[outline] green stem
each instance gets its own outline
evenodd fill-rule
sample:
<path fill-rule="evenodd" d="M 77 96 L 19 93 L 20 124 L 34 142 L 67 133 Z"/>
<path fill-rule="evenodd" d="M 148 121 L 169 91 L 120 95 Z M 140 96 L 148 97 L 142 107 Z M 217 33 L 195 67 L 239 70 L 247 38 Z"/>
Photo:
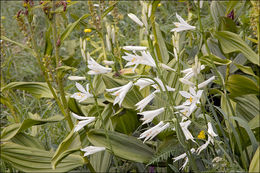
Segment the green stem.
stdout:
<path fill-rule="evenodd" d="M 56 66 L 56 79 L 60 93 L 63 106 L 64 106 L 65 112 L 65 118 L 67 119 L 70 129 L 73 129 L 74 126 L 72 120 L 70 116 L 70 113 L 67 102 L 65 95 L 64 88 L 62 80 L 62 78 L 59 74 L 58 71 L 58 67 L 60 67 L 61 63 L 61 61 L 59 55 L 59 44 L 56 43 L 58 42 L 57 35 L 56 21 L 55 6 L 55 2 L 57 1 L 53 1 L 53 20 L 51 24 L 52 24 L 53 40 L 55 54 Z"/>

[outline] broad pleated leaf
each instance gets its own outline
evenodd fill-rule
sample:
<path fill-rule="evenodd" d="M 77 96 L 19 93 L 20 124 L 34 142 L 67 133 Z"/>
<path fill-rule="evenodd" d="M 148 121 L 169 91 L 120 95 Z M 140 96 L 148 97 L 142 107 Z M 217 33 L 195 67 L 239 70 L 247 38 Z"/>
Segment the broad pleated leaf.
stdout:
<path fill-rule="evenodd" d="M 259 160 L 260 154 L 260 147 L 258 147 L 258 148 L 254 155 L 252 160 L 251 161 L 249 168 L 249 172 L 260 172 L 260 158 Z"/>
<path fill-rule="evenodd" d="M 80 166 L 83 166 L 84 162 L 84 160 L 81 156 L 72 154 L 67 157 L 61 161 L 61 163 L 57 166 L 55 170 L 51 168 L 51 157 L 52 159 L 54 153 L 50 151 L 45 151 L 45 150 L 19 145 L 11 142 L 7 142 L 2 144 L 1 145 L 1 151 L 0 155 L 2 160 L 9 163 L 15 168 L 21 171 L 26 172 L 67 172 L 76 168 Z"/>
<path fill-rule="evenodd" d="M 147 163 L 152 157 L 154 152 L 151 148 L 146 145 L 142 143 L 142 141 L 132 136 L 125 135 L 120 133 L 116 132 L 109 131 L 108 133 L 109 139 L 111 143 L 114 154 L 117 156 L 127 160 L 143 163 Z M 111 148 L 109 143 L 106 137 L 106 133 L 104 130 L 98 129 L 100 130 L 91 130 L 88 134 L 88 138 L 91 143 L 96 146 L 102 146 L 111 151 Z"/>

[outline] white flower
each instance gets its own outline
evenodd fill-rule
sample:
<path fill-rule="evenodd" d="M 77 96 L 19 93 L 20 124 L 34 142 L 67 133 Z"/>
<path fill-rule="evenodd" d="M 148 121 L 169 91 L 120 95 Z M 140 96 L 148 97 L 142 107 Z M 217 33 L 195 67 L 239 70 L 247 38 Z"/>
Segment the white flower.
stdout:
<path fill-rule="evenodd" d="M 135 15 L 131 13 L 129 13 L 128 16 L 136 23 L 142 27 L 143 25 L 143 24 L 136 15 Z"/>
<path fill-rule="evenodd" d="M 193 68 L 189 68 L 181 71 L 181 72 L 186 74 L 185 75 L 183 78 L 188 80 L 189 79 L 195 75 L 196 76 L 199 72 L 205 68 L 205 66 L 203 65 L 199 66 L 201 67 L 195 66 Z"/>
<path fill-rule="evenodd" d="M 160 92 L 157 90 L 155 91 L 140 101 L 136 104 L 134 105 L 138 107 L 137 108 L 136 110 L 140 110 L 141 111 L 149 104 L 152 99 L 153 101 L 154 96 L 155 98 L 155 93 Z"/>
<path fill-rule="evenodd" d="M 197 108 L 195 107 L 194 106 L 193 110 L 190 110 L 190 106 L 182 105 L 178 105 L 180 106 L 175 106 L 175 109 L 178 109 L 178 112 L 174 112 L 180 114 L 182 118 L 182 122 L 188 118 L 186 117 L 189 117 L 195 109 L 194 108 Z"/>
<path fill-rule="evenodd" d="M 160 80 L 157 76 L 155 79 L 159 84 L 163 91 L 166 91 L 162 81 L 161 82 L 161 78 Z M 166 86 L 167 90 L 170 91 L 175 91 L 175 89 L 170 87 L 167 85 Z M 156 84 L 152 85 L 152 87 L 153 87 L 157 90 L 159 90 L 159 86 Z"/>
<path fill-rule="evenodd" d="M 143 142 L 148 141 L 146 140 L 150 140 L 152 139 L 162 131 L 169 127 L 169 123 L 164 124 L 161 120 L 157 125 L 149 129 L 142 133 L 138 139 L 140 139 L 145 138 Z"/>
<path fill-rule="evenodd" d="M 135 51 L 143 51 L 147 49 L 147 47 L 141 46 L 124 46 L 123 48 L 124 50 Z"/>
<path fill-rule="evenodd" d="M 114 61 L 103 60 L 103 63 L 106 65 L 113 65 L 114 63 Z"/>
<path fill-rule="evenodd" d="M 142 124 L 145 124 L 150 122 L 157 116 L 163 112 L 164 112 L 164 108 L 159 108 L 161 109 L 158 109 L 150 111 L 140 112 L 139 114 L 143 115 L 143 118 L 140 119 L 144 121 Z"/>
<path fill-rule="evenodd" d="M 141 56 L 137 55 L 138 54 L 133 55 L 133 54 L 126 53 L 125 52 L 126 56 L 123 56 L 121 57 L 127 61 L 129 61 L 125 66 L 125 67 L 133 65 L 135 65 L 133 69 L 133 73 L 134 71 L 139 64 L 147 65 L 149 66 L 156 67 L 155 61 L 154 60 L 150 54 L 150 53 L 145 51 L 141 51 Z"/>
<path fill-rule="evenodd" d="M 184 84 L 194 87 L 196 85 L 194 83 L 184 78 L 179 78 L 179 81 L 183 83 Z"/>
<path fill-rule="evenodd" d="M 82 85 L 76 82 L 76 88 L 81 92 L 77 92 L 72 95 L 71 94 L 71 98 L 73 98 L 77 100 L 79 100 L 79 102 L 81 102 L 87 99 L 87 98 L 94 97 L 92 96 L 94 95 L 90 94 L 89 89 L 89 84 L 86 85 L 86 91 Z"/>
<path fill-rule="evenodd" d="M 141 78 L 137 80 L 137 83 L 136 81 L 134 85 L 136 85 L 140 87 L 140 90 L 146 87 L 147 86 L 148 86 L 154 83 L 154 81 L 148 78 Z"/>
<path fill-rule="evenodd" d="M 86 80 L 86 77 L 78 76 L 69 76 L 68 79 L 71 80 L 75 81 L 76 80 Z"/>
<path fill-rule="evenodd" d="M 86 117 L 78 116 L 77 114 L 73 113 L 72 112 L 72 116 L 77 119 L 79 120 L 83 120 L 82 121 L 78 121 L 80 122 L 75 126 L 74 131 L 75 132 L 79 131 L 81 129 L 88 124 L 94 121 L 95 119 L 95 117 Z"/>
<path fill-rule="evenodd" d="M 213 137 L 219 136 L 213 131 L 213 128 L 211 122 L 208 122 L 208 139 L 205 144 L 201 145 L 197 150 L 198 151 L 196 151 L 199 155 L 201 152 L 202 151 L 207 148 L 207 147 L 210 143 L 211 142 L 214 146 L 214 141 Z"/>
<path fill-rule="evenodd" d="M 115 29 L 116 28 L 112 27 L 111 35 L 112 43 L 115 44 Z"/>
<path fill-rule="evenodd" d="M 174 55 L 177 61 L 178 61 L 178 57 L 176 48 L 174 46 Z"/>
<path fill-rule="evenodd" d="M 176 16 L 179 21 L 180 22 L 174 22 L 174 23 L 177 28 L 172 29 L 171 32 L 175 32 L 174 31 L 178 32 L 188 30 L 193 30 L 197 27 L 189 25 L 186 21 L 182 20 L 184 19 L 176 13 Z"/>
<path fill-rule="evenodd" d="M 84 156 L 88 156 L 95 153 L 105 150 L 105 147 L 99 147 L 93 146 L 89 146 L 83 149 L 80 150 L 84 152 L 85 152 Z"/>
<path fill-rule="evenodd" d="M 188 129 L 188 127 L 191 123 L 191 122 L 189 119 L 188 121 L 182 122 L 180 122 L 180 125 L 185 136 L 186 140 L 192 139 L 191 140 L 196 143 L 194 140 L 193 136 L 192 135 Z"/>
<path fill-rule="evenodd" d="M 96 62 L 93 58 L 89 57 L 88 62 L 88 67 L 90 70 L 88 73 L 88 74 L 93 75 L 105 73 L 108 73 L 112 71 L 112 70 L 113 69 L 102 66 Z"/>
<path fill-rule="evenodd" d="M 187 164 L 188 162 L 189 161 L 186 153 L 182 154 L 181 155 L 174 158 L 173 157 L 174 162 L 179 161 L 177 160 L 184 159 L 185 157 L 185 161 L 183 165 L 180 170 L 183 170 Z M 193 148 L 189 151 L 192 153 L 196 152 L 195 151 L 195 149 Z"/>
<path fill-rule="evenodd" d="M 118 102 L 120 107 L 121 107 L 121 105 L 127 93 L 132 86 L 133 84 L 134 83 L 130 81 L 129 83 L 123 86 L 110 89 L 106 89 L 106 91 L 111 92 L 115 92 L 111 94 L 117 97 L 115 99 L 114 101 L 114 104 L 113 105 L 117 104 Z"/>
<path fill-rule="evenodd" d="M 199 89 L 204 87 L 208 85 L 208 84 L 214 80 L 215 80 L 215 76 L 212 76 L 212 77 L 205 81 L 199 84 L 198 87 Z"/>
<path fill-rule="evenodd" d="M 200 1 L 199 5 L 201 9 L 203 6 L 203 0 L 200 0 Z M 194 0 L 194 1 L 197 5 L 198 0 Z"/>
<path fill-rule="evenodd" d="M 199 90 L 196 92 L 193 87 L 190 87 L 189 89 L 190 93 L 189 93 L 185 91 L 180 91 L 179 93 L 184 97 L 188 99 L 188 100 L 183 103 L 182 105 L 185 106 L 189 106 L 190 113 L 191 112 L 193 112 L 197 107 L 197 105 L 195 105 L 200 103 L 200 97 L 202 96 L 203 90 Z"/>

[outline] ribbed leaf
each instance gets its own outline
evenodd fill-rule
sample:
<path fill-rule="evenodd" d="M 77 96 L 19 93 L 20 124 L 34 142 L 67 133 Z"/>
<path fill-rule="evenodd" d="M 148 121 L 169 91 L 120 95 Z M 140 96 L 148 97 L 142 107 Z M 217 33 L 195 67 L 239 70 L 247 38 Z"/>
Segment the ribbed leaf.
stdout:
<path fill-rule="evenodd" d="M 151 148 L 146 145 L 142 143 L 142 141 L 135 138 L 136 137 L 126 135 L 116 132 L 109 131 L 108 133 L 109 139 L 111 143 L 113 151 L 115 155 L 124 159 L 137 162 L 146 163 L 152 158 L 154 152 Z M 89 140 L 93 145 L 106 147 L 107 149 L 111 151 L 110 145 L 106 137 L 106 133 L 104 130 L 98 129 L 100 130 L 91 130 L 88 134 L 88 138 Z"/>
<path fill-rule="evenodd" d="M 33 95 L 34 96 L 40 98 L 53 98 L 53 96 L 47 84 L 48 83 L 42 82 L 12 82 L 1 88 L 1 92 L 2 92 L 9 89 L 18 89 L 27 91 Z"/>
<path fill-rule="evenodd" d="M 224 53 L 239 52 L 243 53 L 248 60 L 255 64 L 260 65 L 259 62 L 259 58 L 257 54 L 236 34 L 231 32 L 225 31 L 221 31 L 219 32 L 215 32 L 214 36 L 218 39 L 224 52 Z"/>
<path fill-rule="evenodd" d="M 0 155 L 2 160 L 9 163 L 15 168 L 21 171 L 26 172 L 67 172 L 84 164 L 84 160 L 81 156 L 77 155 L 70 155 L 61 161 L 61 163 L 57 166 L 55 170 L 51 168 L 51 157 L 52 159 L 54 153 L 52 152 L 39 149 L 30 147 L 27 147 L 10 142 L 6 142 L 6 143 L 1 144 L 1 151 Z"/>
<path fill-rule="evenodd" d="M 1 141 L 7 141 L 9 140 L 17 134 L 22 131 L 31 127 L 31 126 L 44 124 L 45 123 L 57 122 L 62 120 L 65 118 L 59 115 L 57 115 L 46 119 L 36 119 L 30 118 L 25 120 L 21 123 L 18 123 L 12 124 L 4 128 L 1 133 Z"/>
<path fill-rule="evenodd" d="M 250 172 L 260 172 L 260 161 L 259 156 L 260 158 L 260 147 L 258 147 L 257 151 L 256 151 L 252 160 L 250 164 L 249 171 Z"/>
<path fill-rule="evenodd" d="M 79 133 L 74 133 L 73 129 L 68 136 L 61 142 L 54 155 L 53 156 L 52 161 L 51 159 L 52 168 L 55 169 L 58 163 L 60 163 L 65 157 L 74 152 L 79 150 L 81 146 L 80 138 L 78 134 Z"/>

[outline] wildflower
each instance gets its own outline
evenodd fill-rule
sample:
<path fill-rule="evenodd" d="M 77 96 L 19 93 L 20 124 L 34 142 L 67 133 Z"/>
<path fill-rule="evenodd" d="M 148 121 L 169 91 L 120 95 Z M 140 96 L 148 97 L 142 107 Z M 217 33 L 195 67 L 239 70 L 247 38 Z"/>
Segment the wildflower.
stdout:
<path fill-rule="evenodd" d="M 147 65 L 149 66 L 156 67 L 155 61 L 154 60 L 150 54 L 150 53 L 145 51 L 141 51 L 141 56 L 137 55 L 138 54 L 133 55 L 133 54 L 126 53 L 127 56 L 123 56 L 121 57 L 127 61 L 130 61 L 124 66 L 128 67 L 127 66 L 135 65 L 133 69 L 133 73 L 134 71 L 139 64 Z"/>
<path fill-rule="evenodd" d="M 185 91 L 180 91 L 179 93 L 184 97 L 188 99 L 181 105 L 185 106 L 189 106 L 189 108 L 190 112 L 194 111 L 197 107 L 197 105 L 195 105 L 200 103 L 200 100 L 199 102 L 201 95 L 202 97 L 203 90 L 199 90 L 196 92 L 193 87 L 190 87 L 189 90 L 190 93 L 189 93 Z"/>
<path fill-rule="evenodd" d="M 164 124 L 161 120 L 157 125 L 149 129 L 142 133 L 138 139 L 140 139 L 145 138 L 143 142 L 143 143 L 147 141 L 147 140 L 151 140 L 152 139 L 157 135 L 164 130 L 169 127 L 169 123 Z"/>
<path fill-rule="evenodd" d="M 208 122 L 208 132 L 209 136 L 208 134 L 208 139 L 205 144 L 201 145 L 197 150 L 196 152 L 199 154 L 200 154 L 200 152 L 207 148 L 207 147 L 210 143 L 210 141 L 213 145 L 214 143 L 214 139 L 212 138 L 218 136 L 213 130 L 213 128 L 211 122 Z"/>
<path fill-rule="evenodd" d="M 183 78 L 188 80 L 189 79 L 194 76 L 197 77 L 197 73 L 198 75 L 202 69 L 203 70 L 205 67 L 204 65 L 200 65 L 200 63 L 196 63 L 196 60 L 195 62 L 195 66 L 194 66 L 191 68 L 186 69 L 181 71 L 181 72 L 186 74 L 185 75 Z"/>
<path fill-rule="evenodd" d="M 155 93 L 160 92 L 157 90 L 155 91 L 143 99 L 134 105 L 138 107 L 137 108 L 136 110 L 140 110 L 141 111 L 149 104 L 152 99 L 153 101 L 154 96 L 155 98 Z"/>
<path fill-rule="evenodd" d="M 144 25 L 137 16 L 131 13 L 128 14 L 129 18 L 130 18 L 136 23 L 140 26 L 142 27 Z"/>
<path fill-rule="evenodd" d="M 86 91 L 82 85 L 76 82 L 76 88 L 81 92 L 77 92 L 72 95 L 71 98 L 73 98 L 77 100 L 79 100 L 79 102 L 81 102 L 87 99 L 87 98 L 94 97 L 92 96 L 94 95 L 90 94 L 89 89 L 89 84 L 86 85 Z"/>
<path fill-rule="evenodd" d="M 156 6 L 160 7 L 161 5 L 161 3 L 160 3 Z"/>
<path fill-rule="evenodd" d="M 140 119 L 144 121 L 142 124 L 145 124 L 150 122 L 157 116 L 163 112 L 164 112 L 164 108 L 160 108 L 160 109 L 153 110 L 151 111 L 147 111 L 139 113 L 139 114 L 143 115 L 143 118 Z"/>
<path fill-rule="evenodd" d="M 151 79 L 145 78 L 141 78 L 137 80 L 137 83 L 136 81 L 134 85 L 136 85 L 140 87 L 140 90 L 146 87 L 147 86 L 152 85 L 150 84 L 154 84 L 154 81 Z"/>
<path fill-rule="evenodd" d="M 112 50 L 111 45 L 110 39 L 107 33 L 106 36 L 106 43 L 108 51 L 111 51 Z"/>
<path fill-rule="evenodd" d="M 203 129 L 202 132 L 201 130 L 198 136 L 199 139 L 205 139 L 205 133 Z"/>
<path fill-rule="evenodd" d="M 1 18 L 3 21 L 6 17 L 5 16 L 1 16 Z"/>
<path fill-rule="evenodd" d="M 176 16 L 179 21 L 180 22 L 174 22 L 174 23 L 177 28 L 172 29 L 171 32 L 175 32 L 174 31 L 178 32 L 188 30 L 193 30 L 197 27 L 189 25 L 186 21 L 182 20 L 184 19 L 176 13 Z"/>
<path fill-rule="evenodd" d="M 129 83 L 123 86 L 110 89 L 106 89 L 106 91 L 111 92 L 115 92 L 111 94 L 117 97 L 115 99 L 114 101 L 114 104 L 113 105 L 117 104 L 118 102 L 120 107 L 121 107 L 121 105 L 128 91 L 129 91 L 133 84 L 133 82 L 129 82 Z"/>
<path fill-rule="evenodd" d="M 191 139 L 194 143 L 195 142 L 193 137 L 189 130 L 188 131 L 188 127 L 191 123 L 191 122 L 189 119 L 188 121 L 182 122 L 180 122 L 180 127 L 181 127 L 183 132 L 186 139 L 187 140 Z"/>
<path fill-rule="evenodd" d="M 172 71 L 176 71 L 176 70 L 162 63 L 158 64 L 161 65 L 159 66 L 167 70 Z"/>
<path fill-rule="evenodd" d="M 86 117 L 78 116 L 77 114 L 73 113 L 72 112 L 72 116 L 77 119 L 82 121 L 78 121 L 80 122 L 75 126 L 74 131 L 75 132 L 77 132 L 81 129 L 88 124 L 89 124 L 95 120 L 95 117 Z"/>
<path fill-rule="evenodd" d="M 93 75 L 105 73 L 108 73 L 112 71 L 112 69 L 110 68 L 104 67 L 99 64 L 93 59 L 90 57 L 88 59 L 88 68 L 91 69 L 88 73 L 88 74 Z"/>
<path fill-rule="evenodd" d="M 214 80 L 215 80 L 215 76 L 212 76 L 212 77 L 205 81 L 199 84 L 198 87 L 199 89 L 204 87 L 208 85 L 208 84 Z"/>
<path fill-rule="evenodd" d="M 92 30 L 88 28 L 87 28 L 85 29 L 84 30 L 85 33 L 90 33 Z"/>
<path fill-rule="evenodd" d="M 83 149 L 80 150 L 84 152 L 85 152 L 84 156 L 88 156 L 95 153 L 102 151 L 106 150 L 105 149 L 105 147 L 99 147 L 93 146 L 89 146 Z"/>
<path fill-rule="evenodd" d="M 113 65 L 114 63 L 114 61 L 111 61 L 103 60 L 103 63 L 106 65 Z"/>
<path fill-rule="evenodd" d="M 180 114 L 182 118 L 182 122 L 188 118 L 186 117 L 189 117 L 196 108 L 195 106 L 193 109 L 190 109 L 190 106 L 182 105 L 178 105 L 180 106 L 175 106 L 175 109 L 179 109 L 177 110 L 179 111 L 174 113 L 179 113 Z"/>
<path fill-rule="evenodd" d="M 183 165 L 180 170 L 183 170 L 187 164 L 189 160 L 186 153 L 182 154 L 181 155 L 174 158 L 173 157 L 174 162 L 179 161 L 177 160 L 184 159 L 185 157 L 185 161 Z M 196 152 L 195 151 L 195 149 L 193 148 L 189 151 L 192 153 Z"/>
<path fill-rule="evenodd" d="M 162 91 L 166 91 L 162 81 L 161 82 L 161 78 L 160 80 L 157 76 L 155 79 L 159 84 L 162 89 Z M 167 90 L 170 91 L 175 91 L 175 89 L 170 87 L 167 85 L 166 86 Z M 158 90 L 159 90 L 159 86 L 156 84 L 152 85 L 152 87 L 153 87 Z"/>
<path fill-rule="evenodd" d="M 124 46 L 123 48 L 124 50 L 135 51 L 143 51 L 147 49 L 147 47 L 141 46 Z"/>
<path fill-rule="evenodd" d="M 72 81 L 77 80 L 86 80 L 86 77 L 78 76 L 69 76 L 68 79 L 70 80 L 74 80 Z"/>

